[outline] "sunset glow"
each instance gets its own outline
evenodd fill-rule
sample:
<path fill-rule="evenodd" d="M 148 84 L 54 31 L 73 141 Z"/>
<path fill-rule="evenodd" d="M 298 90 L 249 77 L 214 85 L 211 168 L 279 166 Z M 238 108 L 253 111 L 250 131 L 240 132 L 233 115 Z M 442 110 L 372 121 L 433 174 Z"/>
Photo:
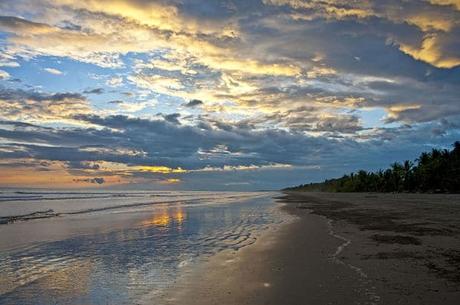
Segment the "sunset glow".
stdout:
<path fill-rule="evenodd" d="M 0 3 L 0 187 L 48 187 L 63 188 L 112 187 L 174 189 L 274 189 L 303 182 L 323 179 L 357 169 L 376 170 L 395 160 L 415 158 L 419 152 L 435 147 L 446 148 L 460 137 L 460 103 L 460 6 L 458 1 L 301 1 L 297 0 L 203 1 L 86 0 L 32 1 L 19 0 Z"/>

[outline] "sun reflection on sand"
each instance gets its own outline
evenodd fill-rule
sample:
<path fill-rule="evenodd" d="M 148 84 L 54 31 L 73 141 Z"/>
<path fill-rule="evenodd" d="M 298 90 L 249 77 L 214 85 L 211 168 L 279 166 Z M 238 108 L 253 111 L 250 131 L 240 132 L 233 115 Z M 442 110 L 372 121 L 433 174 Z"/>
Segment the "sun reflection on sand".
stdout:
<path fill-rule="evenodd" d="M 214 194 L 204 194 L 202 199 L 183 200 L 179 197 L 174 201 L 118 210 L 115 214 L 111 211 L 94 213 L 16 224 L 1 229 L 14 228 L 11 239 L 23 232 L 42 232 L 47 235 L 52 229 L 79 233 L 66 235 L 61 239 L 42 242 L 0 253 L 0 304 L 28 305 L 32 304 L 70 304 L 74 305 L 99 304 L 158 304 L 164 292 L 171 287 L 176 279 L 189 271 L 188 267 L 205 258 L 226 250 L 236 251 L 254 242 L 258 232 L 279 219 L 272 211 L 274 202 L 267 196 L 256 194 L 249 200 L 246 195 L 235 194 L 231 199 L 224 198 L 220 199 Z M 83 226 L 89 230 L 75 232 L 70 230 L 80 230 Z M 99 204 L 98 198 L 94 198 L 94 204 Z M 172 197 L 177 195 L 166 193 Z"/>
<path fill-rule="evenodd" d="M 141 222 L 141 226 L 147 226 L 166 227 L 173 223 L 177 224 L 180 227 L 186 218 L 186 213 L 182 207 L 174 207 L 172 208 L 164 208 L 155 212 L 150 219 L 145 220 Z"/>
<path fill-rule="evenodd" d="M 36 297 L 37 291 L 46 293 L 47 297 L 56 299 L 71 298 L 76 298 L 83 295 L 87 295 L 90 287 L 90 277 L 93 271 L 93 264 L 91 260 L 82 258 L 70 260 L 65 259 L 61 261 L 62 266 L 44 265 L 43 262 L 38 261 L 31 266 L 24 266 L 21 270 L 22 276 L 16 281 L 13 275 L 8 273 L 4 274 L 5 278 L 11 280 L 8 286 L 3 285 L 2 281 L 0 281 L 0 293 L 5 294 L 15 290 L 22 293 L 22 299 L 32 300 Z"/>
<path fill-rule="evenodd" d="M 90 277 L 93 271 L 93 264 L 90 259 L 85 259 L 74 265 L 72 265 L 52 273 L 54 275 L 45 277 L 37 283 L 43 288 L 36 289 L 40 291 L 54 291 L 58 293 L 60 297 L 77 297 L 88 293 L 90 285 Z"/>

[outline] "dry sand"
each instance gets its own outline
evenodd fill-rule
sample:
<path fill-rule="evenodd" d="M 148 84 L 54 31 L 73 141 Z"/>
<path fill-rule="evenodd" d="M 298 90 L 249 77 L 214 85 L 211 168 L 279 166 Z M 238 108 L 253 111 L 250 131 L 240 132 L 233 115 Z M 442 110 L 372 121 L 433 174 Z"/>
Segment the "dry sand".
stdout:
<path fill-rule="evenodd" d="M 285 203 L 284 210 L 297 217 L 294 221 L 264 235 L 253 245 L 236 252 L 224 252 L 212 258 L 179 280 L 174 287 L 165 294 L 163 300 L 165 304 L 203 305 L 214 304 L 230 305 L 259 304 L 287 305 L 292 304 L 379 304 L 460 305 L 460 195 L 377 194 L 293 193 L 282 195 L 279 200 Z"/>

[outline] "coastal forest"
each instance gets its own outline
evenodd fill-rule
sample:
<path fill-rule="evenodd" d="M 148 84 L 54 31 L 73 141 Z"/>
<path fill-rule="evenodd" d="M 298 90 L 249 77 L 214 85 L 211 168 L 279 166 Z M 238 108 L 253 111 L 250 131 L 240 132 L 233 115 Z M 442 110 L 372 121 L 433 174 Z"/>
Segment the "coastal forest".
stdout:
<path fill-rule="evenodd" d="M 340 177 L 342 178 L 329 179 L 319 183 L 314 183 L 306 184 L 284 189 L 290 191 L 310 191 L 333 192 L 412 192 L 435 193 L 460 193 L 460 142 L 458 141 L 453 144 L 453 149 L 432 149 L 431 152 L 423 152 L 414 162 L 407 160 L 402 163 L 395 162 L 387 169 L 374 172 L 369 172 L 362 170 Z"/>

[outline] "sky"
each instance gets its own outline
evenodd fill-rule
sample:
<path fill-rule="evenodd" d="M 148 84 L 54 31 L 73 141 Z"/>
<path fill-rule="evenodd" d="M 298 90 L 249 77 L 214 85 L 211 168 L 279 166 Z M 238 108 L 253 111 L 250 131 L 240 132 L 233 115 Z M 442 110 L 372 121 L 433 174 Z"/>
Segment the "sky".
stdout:
<path fill-rule="evenodd" d="M 167 1 L 129 0 L 0 0 L 0 187 L 177 189 L 196 190 L 260 190 L 275 189 L 339 176 L 359 169 L 374 170 L 387 167 L 391 162 L 417 158 L 418 153 L 435 148 L 449 148 L 460 136 L 460 0 L 362 0 L 348 1 L 326 0 L 171 0 Z"/>

